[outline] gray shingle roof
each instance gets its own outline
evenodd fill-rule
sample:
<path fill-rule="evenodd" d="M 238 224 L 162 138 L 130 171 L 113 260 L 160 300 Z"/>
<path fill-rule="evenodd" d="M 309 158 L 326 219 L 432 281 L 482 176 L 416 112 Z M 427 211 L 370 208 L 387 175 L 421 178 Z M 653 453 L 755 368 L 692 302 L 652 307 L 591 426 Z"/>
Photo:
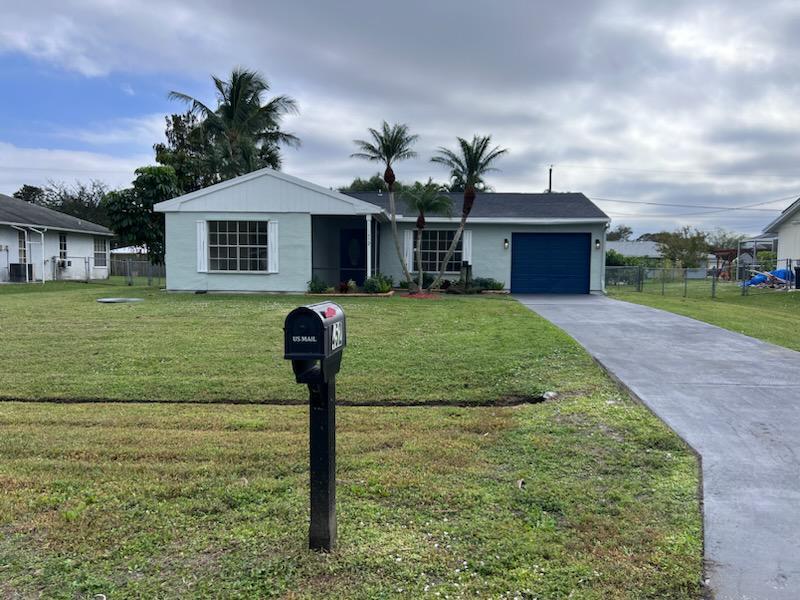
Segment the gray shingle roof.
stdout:
<path fill-rule="evenodd" d="M 0 224 L 6 224 L 29 225 L 54 229 L 75 231 L 105 235 L 113 235 L 112 231 L 103 226 L 87 221 L 50 209 L 43 207 L 12 197 L 0 193 Z"/>
<path fill-rule="evenodd" d="M 650 241 L 636 241 L 615 240 L 611 241 L 606 241 L 606 249 L 618 252 L 624 256 L 635 257 L 661 257 L 658 243 Z"/>
<path fill-rule="evenodd" d="M 582 193 L 511 193 L 479 192 L 470 216 L 478 218 L 537 219 L 607 219 L 610 218 Z M 343 192 L 360 200 L 376 204 L 388 212 L 388 194 L 375 192 Z M 453 201 L 453 216 L 460 216 L 463 196 L 461 192 L 447 194 Z M 402 198 L 402 194 L 397 194 L 397 213 L 407 217 L 416 217 L 416 214 L 409 210 Z"/>

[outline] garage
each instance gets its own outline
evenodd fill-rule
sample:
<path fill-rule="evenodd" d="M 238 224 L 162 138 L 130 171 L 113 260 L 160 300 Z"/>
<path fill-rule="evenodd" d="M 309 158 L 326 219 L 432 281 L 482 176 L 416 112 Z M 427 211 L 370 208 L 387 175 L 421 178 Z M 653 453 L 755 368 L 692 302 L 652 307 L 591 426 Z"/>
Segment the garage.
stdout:
<path fill-rule="evenodd" d="M 576 294 L 588 294 L 590 290 L 591 250 L 591 233 L 521 233 L 513 232 L 512 236 L 511 277 L 511 292 L 516 293 Z"/>

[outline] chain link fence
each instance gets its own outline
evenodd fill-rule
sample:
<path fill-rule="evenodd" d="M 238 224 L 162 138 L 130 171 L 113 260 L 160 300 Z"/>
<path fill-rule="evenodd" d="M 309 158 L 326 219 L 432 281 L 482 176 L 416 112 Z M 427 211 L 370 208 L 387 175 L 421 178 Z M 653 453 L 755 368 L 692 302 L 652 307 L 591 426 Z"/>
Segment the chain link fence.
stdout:
<path fill-rule="evenodd" d="M 109 283 L 141 286 L 164 287 L 166 284 L 166 273 L 164 265 L 155 265 L 145 260 L 121 259 L 112 259 L 110 262 L 110 268 Z"/>
<path fill-rule="evenodd" d="M 53 279 L 57 281 L 81 281 L 97 285 L 118 285 L 164 287 L 166 283 L 165 265 L 153 265 L 148 260 L 125 259 L 109 259 L 106 265 L 95 264 L 93 259 L 80 257 L 59 261 L 54 264 Z"/>
<path fill-rule="evenodd" d="M 750 265 L 729 272 L 715 269 L 695 268 L 628 266 L 606 266 L 606 288 L 608 292 L 635 292 L 687 298 L 715 298 L 734 295 L 745 296 L 789 292 L 798 289 L 798 280 L 800 276 L 800 260 L 773 261 L 770 265 Z"/>

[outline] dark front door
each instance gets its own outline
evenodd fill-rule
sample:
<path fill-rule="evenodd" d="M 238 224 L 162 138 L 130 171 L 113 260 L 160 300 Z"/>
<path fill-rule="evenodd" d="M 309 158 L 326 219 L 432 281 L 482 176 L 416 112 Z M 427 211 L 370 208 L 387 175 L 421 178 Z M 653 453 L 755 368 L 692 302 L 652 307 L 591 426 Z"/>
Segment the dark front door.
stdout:
<path fill-rule="evenodd" d="M 340 282 L 346 282 L 352 279 L 359 286 L 363 285 L 366 275 L 366 231 L 363 229 L 342 229 L 340 232 Z"/>

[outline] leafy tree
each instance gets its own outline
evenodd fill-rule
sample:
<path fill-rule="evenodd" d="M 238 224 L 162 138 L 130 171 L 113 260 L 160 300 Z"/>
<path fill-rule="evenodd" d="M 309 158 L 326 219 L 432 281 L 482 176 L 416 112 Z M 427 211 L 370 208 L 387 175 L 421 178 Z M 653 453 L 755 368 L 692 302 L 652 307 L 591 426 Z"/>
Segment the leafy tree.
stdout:
<path fill-rule="evenodd" d="M 709 251 L 709 246 L 706 240 L 707 236 L 705 232 L 686 226 L 664 237 L 658 243 L 659 250 L 665 259 L 674 263 L 679 263 L 684 267 L 694 268 L 700 266 Z"/>
<path fill-rule="evenodd" d="M 718 227 L 713 231 L 707 233 L 707 241 L 712 249 L 735 249 L 741 241 L 745 239 L 747 235 L 726 230 Z"/>
<path fill-rule="evenodd" d="M 164 264 L 164 215 L 153 210 L 155 204 L 180 195 L 177 175 L 171 166 L 150 166 L 136 169 L 132 188 L 109 192 L 105 198 L 104 204 L 111 220 L 111 226 L 124 245 L 139 245 L 147 247 L 151 262 L 155 264 Z"/>
<path fill-rule="evenodd" d="M 213 166 L 221 181 L 265 167 L 279 169 L 281 165 L 280 145 L 298 147 L 301 141 L 295 136 L 280 129 L 284 116 L 298 112 L 295 100 L 285 95 L 275 96 L 265 101 L 264 95 L 271 89 L 267 80 L 257 72 L 236 67 L 227 81 L 212 75 L 217 97 L 217 107 L 213 109 L 192 96 L 176 91 L 170 92 L 169 97 L 187 103 L 191 107 L 190 112 L 201 119 L 201 126 L 209 142 L 205 158 Z"/>
<path fill-rule="evenodd" d="M 452 201 L 448 196 L 444 195 L 445 189 L 442 185 L 435 183 L 429 178 L 428 182 L 424 184 L 417 182 L 412 186 L 405 188 L 402 193 L 402 197 L 410 208 L 418 213 L 416 224 L 417 236 L 416 250 L 418 269 L 418 290 L 423 290 L 424 274 L 422 259 L 422 234 L 426 226 L 425 213 L 443 213 L 449 215 L 452 210 Z"/>
<path fill-rule="evenodd" d="M 388 191 L 388 187 L 378 172 L 368 179 L 363 179 L 357 176 L 349 185 L 338 188 L 340 192 L 371 192 L 380 191 L 384 192 Z M 400 182 L 395 182 L 396 187 L 400 186 Z"/>
<path fill-rule="evenodd" d="M 391 229 L 395 247 L 405 279 L 410 286 L 414 284 L 404 257 L 400 244 L 396 221 L 395 188 L 396 177 L 392 167 L 393 163 L 415 157 L 417 153 L 412 149 L 419 135 L 410 134 L 407 125 L 403 124 L 390 125 L 384 120 L 380 130 L 368 128 L 372 140 L 353 140 L 359 150 L 350 156 L 384 164 L 385 168 L 383 178 L 388 190 L 391 225 Z"/>
<path fill-rule="evenodd" d="M 44 189 L 36 186 L 24 184 L 20 189 L 13 193 L 13 197 L 34 204 L 41 204 L 44 200 Z"/>
<path fill-rule="evenodd" d="M 215 162 L 216 155 L 207 129 L 203 127 L 195 114 L 190 111 L 184 114 L 172 114 L 166 118 L 166 143 L 159 143 L 154 145 L 156 160 L 159 164 L 172 167 L 175 171 L 181 192 L 188 193 L 220 182 L 219 166 Z"/>
<path fill-rule="evenodd" d="M 43 188 L 27 185 L 23 185 L 18 191 L 14 193 L 14 197 L 94 223 L 105 226 L 109 226 L 109 219 L 103 204 L 103 199 L 108 191 L 107 185 L 97 180 L 92 180 L 88 183 L 78 182 L 73 186 L 69 186 L 63 183 L 50 182 Z"/>
<path fill-rule="evenodd" d="M 509 151 L 496 146 L 490 149 L 491 135 L 481 136 L 475 134 L 471 142 L 458 137 L 458 150 L 454 151 L 440 146 L 430 161 L 449 167 L 451 183 L 463 183 L 464 187 L 461 219 L 453 240 L 447 252 L 440 265 L 439 273 L 430 287 L 435 287 L 443 277 L 448 263 L 458 244 L 477 195 L 477 191 L 485 184 L 484 177 L 487 173 L 499 170 L 493 166 L 498 159 Z"/>
<path fill-rule="evenodd" d="M 611 230 L 607 233 L 606 239 L 610 241 L 630 241 L 633 231 L 631 227 L 621 224 L 615 228 Z"/>

